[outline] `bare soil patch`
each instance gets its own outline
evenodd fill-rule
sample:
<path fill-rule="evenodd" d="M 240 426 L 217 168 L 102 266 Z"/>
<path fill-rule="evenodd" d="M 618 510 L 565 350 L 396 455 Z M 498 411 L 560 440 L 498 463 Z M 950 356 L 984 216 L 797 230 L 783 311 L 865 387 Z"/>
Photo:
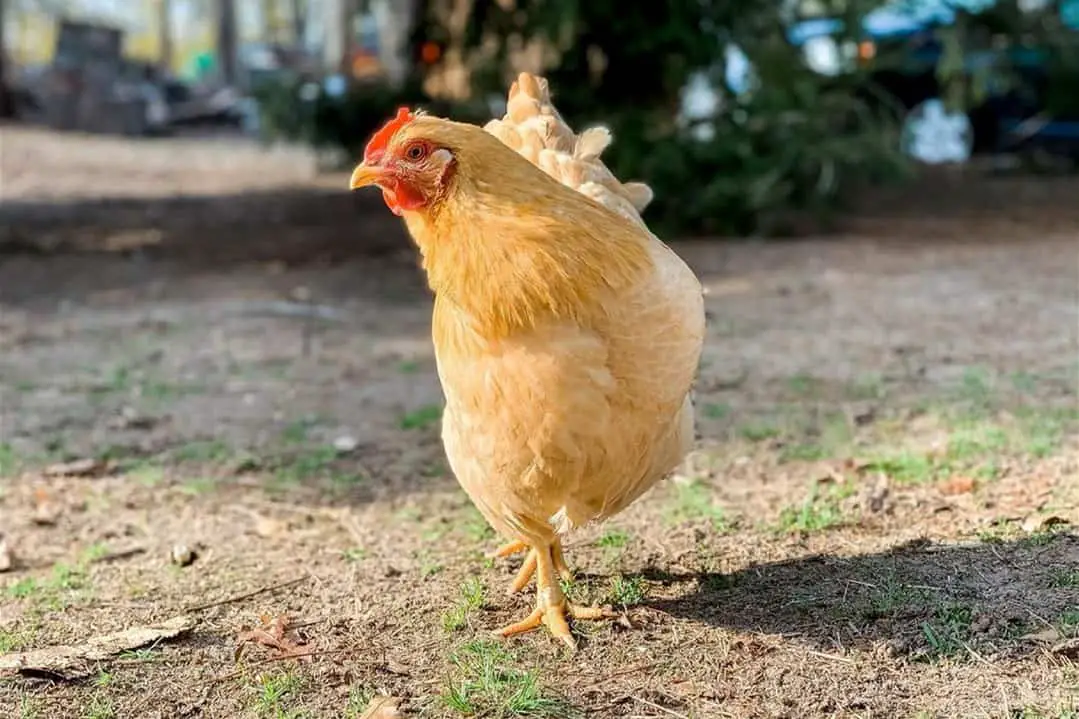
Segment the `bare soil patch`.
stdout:
<path fill-rule="evenodd" d="M 20 653 L 68 645 L 64 667 L 25 667 L 0 680 L 0 717 L 359 717 L 377 693 L 398 697 L 401 712 L 425 716 L 770 717 L 1075 717 L 1079 709 L 1079 313 L 1073 228 L 978 220 L 978 243 L 963 235 L 970 218 L 865 223 L 859 234 L 778 244 L 677 242 L 709 288 L 710 335 L 698 385 L 699 447 L 680 473 L 609 524 L 580 532 L 566 552 L 578 574 L 571 591 L 583 601 L 608 602 L 625 614 L 621 622 L 579 625 L 581 650 L 571 657 L 543 633 L 498 643 L 489 631 L 527 612 L 533 597 L 504 595 L 519 560 L 485 560 L 497 542 L 447 472 L 438 438 L 440 395 L 428 333 L 430 300 L 399 230 L 356 206 L 325 221 L 323 260 L 300 263 L 305 232 L 274 214 L 252 217 L 249 194 L 235 254 L 211 260 L 208 221 L 182 209 L 142 219 L 170 240 L 149 247 L 102 252 L 62 244 L 0 256 L 0 671 Z M 395 233 L 393 251 L 370 257 L 348 244 L 350 214 Z M 261 249 L 244 263 L 242 247 Z"/>

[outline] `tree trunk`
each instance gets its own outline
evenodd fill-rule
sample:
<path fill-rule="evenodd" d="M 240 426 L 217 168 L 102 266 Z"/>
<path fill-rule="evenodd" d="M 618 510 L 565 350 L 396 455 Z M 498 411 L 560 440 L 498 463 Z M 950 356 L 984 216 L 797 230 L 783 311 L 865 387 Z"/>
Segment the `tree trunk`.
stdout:
<path fill-rule="evenodd" d="M 331 72 L 348 72 L 350 54 L 352 46 L 352 21 L 354 4 L 352 0 L 323 0 L 323 62 L 326 69 Z"/>
<path fill-rule="evenodd" d="M 280 40 L 279 34 L 280 26 L 279 10 L 277 0 L 262 0 L 261 5 L 264 26 L 263 31 L 264 35 L 263 40 L 271 44 L 277 44 Z"/>
<path fill-rule="evenodd" d="M 171 26 L 171 16 L 172 0 L 159 0 L 158 21 L 159 43 L 159 64 L 163 72 L 171 74 L 173 57 L 173 48 Z"/>
<path fill-rule="evenodd" d="M 291 14 L 292 20 L 293 42 L 297 48 L 303 48 L 306 44 L 306 22 L 308 9 L 307 4 L 304 0 L 291 0 Z"/>
<path fill-rule="evenodd" d="M 417 0 L 377 0 L 373 4 L 373 10 L 378 28 L 379 38 L 379 60 L 385 72 L 387 81 L 392 87 L 400 87 L 407 79 L 411 71 L 412 54 L 409 50 L 409 40 L 419 7 Z"/>
<path fill-rule="evenodd" d="M 5 25 L 6 9 L 7 0 L 0 0 L 0 118 L 11 118 L 14 114 L 14 100 L 10 89 L 7 84 L 7 51 L 3 29 Z"/>
<path fill-rule="evenodd" d="M 235 85 L 237 80 L 237 66 L 236 17 L 234 0 L 217 0 L 217 56 L 217 60 L 221 79 L 228 85 Z"/>

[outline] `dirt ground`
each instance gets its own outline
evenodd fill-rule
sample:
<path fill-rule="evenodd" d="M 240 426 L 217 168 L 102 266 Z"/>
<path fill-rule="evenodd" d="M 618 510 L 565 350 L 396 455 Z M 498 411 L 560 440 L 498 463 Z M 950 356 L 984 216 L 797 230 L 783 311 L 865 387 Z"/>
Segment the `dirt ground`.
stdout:
<path fill-rule="evenodd" d="M 348 197 L 341 177 L 317 177 L 293 154 L 260 155 L 242 147 L 199 149 L 176 140 L 144 145 L 4 128 L 0 242 L 0 717 L 101 719 L 211 717 L 271 719 L 362 716 L 374 696 L 391 695 L 405 715 L 443 717 L 807 717 L 1076 719 L 1079 713 L 1079 285 L 1074 184 L 986 181 L 980 204 L 881 202 L 839 236 L 784 243 L 674 242 L 708 288 L 709 336 L 697 388 L 700 443 L 679 473 L 608 524 L 580 532 L 568 545 L 573 597 L 615 607 L 618 621 L 577 625 L 581 649 L 570 656 L 542 632 L 504 643 L 490 632 L 528 612 L 534 597 L 504 592 L 521 560 L 484 557 L 498 543 L 446 470 L 438 435 L 440 395 L 428 332 L 430 299 L 397 220 L 368 199 Z"/>

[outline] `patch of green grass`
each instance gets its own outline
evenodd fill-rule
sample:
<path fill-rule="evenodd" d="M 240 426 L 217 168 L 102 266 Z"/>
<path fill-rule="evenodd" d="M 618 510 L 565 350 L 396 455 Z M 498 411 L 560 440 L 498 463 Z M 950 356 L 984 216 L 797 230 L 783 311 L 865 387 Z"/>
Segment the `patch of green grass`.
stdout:
<path fill-rule="evenodd" d="M 994 380 L 988 370 L 978 367 L 970 367 L 965 369 L 960 381 L 957 391 L 960 398 L 970 403 L 977 408 L 985 408 L 991 403 L 994 391 Z"/>
<path fill-rule="evenodd" d="M 172 460 L 178 462 L 216 463 L 228 461 L 235 455 L 232 448 L 222 440 L 214 439 L 212 440 L 195 440 L 174 448 L 170 453 Z"/>
<path fill-rule="evenodd" d="M 177 382 L 156 377 L 136 367 L 127 365 L 116 365 L 90 391 L 91 400 L 100 400 L 110 395 L 129 394 L 153 402 L 163 402 L 173 400 L 183 396 L 205 392 L 206 388 L 201 384 Z"/>
<path fill-rule="evenodd" d="M 616 575 L 611 580 L 611 585 L 608 594 L 608 601 L 612 604 L 627 606 L 639 604 L 645 599 L 647 592 L 647 587 L 642 577 L 638 576 L 627 577 L 623 575 Z"/>
<path fill-rule="evenodd" d="M 126 476 L 142 486 L 147 487 L 155 487 L 159 485 L 164 481 L 166 474 L 164 468 L 145 462 L 139 462 L 127 468 L 125 472 Z"/>
<path fill-rule="evenodd" d="M 135 663 L 143 663 L 155 661 L 159 659 L 161 655 L 160 650 L 153 647 L 146 647 L 142 648 L 125 650 L 119 654 L 119 659 L 126 662 Z"/>
<path fill-rule="evenodd" d="M 716 503 L 708 486 L 695 480 L 686 483 L 675 484 L 675 496 L 665 513 L 669 522 L 675 524 L 699 520 L 709 520 L 716 531 L 727 531 L 730 526 L 723 508 Z"/>
<path fill-rule="evenodd" d="M 880 584 L 872 587 L 868 605 L 863 612 L 866 618 L 872 620 L 883 618 L 892 617 L 904 611 L 924 605 L 926 598 L 926 590 L 919 588 L 912 587 L 899 581 L 893 576 L 888 578 Z"/>
<path fill-rule="evenodd" d="M 27 598 L 32 596 L 39 591 L 39 582 L 33 577 L 28 576 L 20 579 L 7 586 L 7 593 L 10 597 L 18 599 L 21 598 Z"/>
<path fill-rule="evenodd" d="M 1015 443 L 1022 452 L 1036 458 L 1043 458 L 1052 455 L 1059 449 L 1067 433 L 1079 430 L 1079 410 L 1073 408 L 1059 409 L 1048 409 L 1043 408 L 1036 410 L 1028 410 L 1017 413 L 1018 422 Z"/>
<path fill-rule="evenodd" d="M 730 405 L 723 403 L 707 403 L 702 408 L 702 413 L 706 418 L 713 419 L 722 419 L 728 416 L 732 411 Z"/>
<path fill-rule="evenodd" d="M 800 532 L 807 533 L 826 530 L 843 525 L 847 520 L 841 508 L 841 501 L 853 494 L 854 488 L 851 483 L 833 486 L 824 491 L 815 483 L 806 498 L 800 505 L 784 508 L 781 512 L 776 528 L 782 532 Z"/>
<path fill-rule="evenodd" d="M 407 374 L 414 374 L 418 372 L 420 368 L 420 363 L 414 360 L 403 360 L 397 366 L 398 373 Z"/>
<path fill-rule="evenodd" d="M 43 579 L 27 576 L 7 586 L 5 592 L 11 598 L 28 600 L 39 604 L 51 610 L 59 611 L 86 597 L 90 590 L 88 570 L 88 564 L 106 550 L 103 545 L 93 545 L 82 554 L 76 565 L 62 562 L 55 564 L 47 577 Z"/>
<path fill-rule="evenodd" d="M 886 391 L 883 378 L 879 375 L 875 374 L 867 374 L 859 377 L 849 385 L 849 394 L 852 399 L 863 400 L 877 400 L 882 399 L 886 396 Z"/>
<path fill-rule="evenodd" d="M 19 704 L 19 719 L 38 719 L 42 716 L 39 704 L 30 696 L 25 694 L 20 697 Z"/>
<path fill-rule="evenodd" d="M 780 461 L 784 462 L 799 461 L 818 461 L 824 459 L 830 455 L 829 451 L 822 444 L 816 443 L 800 443 L 783 447 L 780 453 Z"/>
<path fill-rule="evenodd" d="M 1010 380 L 1013 388 L 1018 392 L 1028 394 L 1035 392 L 1038 386 L 1038 378 L 1035 374 L 1024 371 L 1015 371 L 1010 376 Z"/>
<path fill-rule="evenodd" d="M 1056 570 L 1051 574 L 1050 581 L 1050 587 L 1055 588 L 1079 588 L 1079 569 L 1061 568 Z"/>
<path fill-rule="evenodd" d="M 114 719 L 118 716 L 114 707 L 111 701 L 101 693 L 94 693 L 91 697 L 82 714 L 84 719 Z"/>
<path fill-rule="evenodd" d="M 402 415 L 399 423 L 399 427 L 404 430 L 413 430 L 429 428 L 440 421 L 442 416 L 442 407 L 434 405 L 428 405 Z"/>
<path fill-rule="evenodd" d="M 575 709 L 562 698 L 547 692 L 541 685 L 535 670 L 524 670 L 513 666 L 515 658 L 503 645 L 487 640 L 464 643 L 451 657 L 452 670 L 441 693 L 441 698 L 445 706 L 463 716 L 480 716 L 504 719 L 511 717 L 533 717 L 537 719 L 564 719 L 580 716 L 580 712 Z"/>
<path fill-rule="evenodd" d="M 813 393 L 820 384 L 820 380 L 810 375 L 804 373 L 800 373 L 787 378 L 787 385 L 790 391 L 798 395 L 805 396 Z"/>
<path fill-rule="evenodd" d="M 348 563 L 356 563 L 368 557 L 369 553 L 365 548 L 359 547 L 352 547 L 342 551 L 342 556 Z"/>
<path fill-rule="evenodd" d="M 901 451 L 893 454 L 872 459 L 865 463 L 865 469 L 882 473 L 898 483 L 907 484 L 920 484 L 932 481 L 937 478 L 937 468 L 932 458 L 925 454 L 911 451 Z"/>
<path fill-rule="evenodd" d="M 309 441 L 311 430 L 318 426 L 321 422 L 320 417 L 308 416 L 290 422 L 285 426 L 281 433 L 281 438 L 283 442 L 294 444 L 301 444 Z"/>
<path fill-rule="evenodd" d="M 978 461 L 987 455 L 997 454 L 1007 451 L 1009 444 L 1009 437 L 1007 433 L 1002 427 L 985 423 L 978 423 L 957 428 L 949 436 L 946 452 L 946 460 L 950 463 L 970 464 Z"/>
<path fill-rule="evenodd" d="M 0 654 L 22 650 L 29 646 L 33 641 L 35 635 L 35 631 L 28 629 L 0 628 Z"/>
<path fill-rule="evenodd" d="M 428 578 L 440 573 L 444 570 L 444 567 L 438 559 L 433 554 L 429 548 L 425 547 L 414 551 L 413 556 L 419 563 L 419 568 L 420 576 L 424 578 Z"/>
<path fill-rule="evenodd" d="M 196 477 L 184 481 L 179 487 L 179 491 L 190 496 L 198 496 L 212 491 L 217 487 L 217 482 L 213 478 L 203 477 Z"/>
<path fill-rule="evenodd" d="M 302 678 L 291 672 L 269 673 L 260 675 L 254 688 L 256 692 L 255 703 L 255 714 L 262 719 L 298 719 L 303 713 L 289 705 L 296 701 L 303 686 Z"/>
<path fill-rule="evenodd" d="M 285 459 L 281 460 L 275 471 L 275 478 L 286 483 L 294 483 L 316 477 L 325 477 L 330 474 L 330 470 L 338 455 L 337 451 L 331 446 L 319 446 L 305 449 Z"/>
<path fill-rule="evenodd" d="M 1079 719 L 1079 710 L 1074 705 L 1068 706 L 1062 704 L 1055 708 L 1046 710 L 1041 708 L 1028 706 L 1016 711 L 1010 715 L 1012 719 Z"/>
<path fill-rule="evenodd" d="M 350 688 L 347 702 L 344 714 L 344 719 L 360 719 L 375 696 L 375 692 L 371 689 L 367 687 L 359 685 L 355 685 Z"/>
<path fill-rule="evenodd" d="M 469 506 L 466 511 L 467 516 L 461 521 L 455 524 L 465 536 L 474 543 L 486 542 L 494 537 L 494 531 L 486 520 L 474 506 Z"/>
<path fill-rule="evenodd" d="M 7 443 L 0 443 L 0 476 L 5 476 L 14 473 L 21 463 L 13 447 Z"/>
<path fill-rule="evenodd" d="M 1079 605 L 1065 608 L 1058 618 L 1057 623 L 1061 635 L 1069 638 L 1079 636 Z"/>
<path fill-rule="evenodd" d="M 971 625 L 973 617 L 973 611 L 971 606 L 956 602 L 946 602 L 937 607 L 932 620 L 923 622 L 921 626 L 922 634 L 929 648 L 924 658 L 934 660 L 955 656 L 967 651 L 967 642 L 971 634 Z"/>
<path fill-rule="evenodd" d="M 448 469 L 444 463 L 438 461 L 434 461 L 425 464 L 420 471 L 421 475 L 426 478 L 436 478 L 444 476 L 448 474 Z"/>
<path fill-rule="evenodd" d="M 470 577 L 461 585 L 459 591 L 460 595 L 453 608 L 443 613 L 441 619 L 443 629 L 447 632 L 459 631 L 467 626 L 469 615 L 483 606 L 485 599 L 485 592 L 483 584 L 478 578 Z"/>
<path fill-rule="evenodd" d="M 1016 537 L 1019 533 L 1018 528 L 1012 523 L 1001 520 L 996 520 L 987 526 L 979 530 L 976 535 L 979 541 L 988 544 L 1001 544 L 1008 540 Z"/>
<path fill-rule="evenodd" d="M 760 442 L 778 437 L 781 434 L 779 428 L 773 424 L 762 422 L 757 422 L 748 424 L 742 426 L 739 430 L 740 435 L 745 439 L 751 442 Z"/>
<path fill-rule="evenodd" d="M 610 550 L 619 550 L 624 548 L 630 541 L 630 534 L 622 529 L 612 527 L 606 529 L 602 535 L 598 538 L 596 543 L 599 547 Z"/>

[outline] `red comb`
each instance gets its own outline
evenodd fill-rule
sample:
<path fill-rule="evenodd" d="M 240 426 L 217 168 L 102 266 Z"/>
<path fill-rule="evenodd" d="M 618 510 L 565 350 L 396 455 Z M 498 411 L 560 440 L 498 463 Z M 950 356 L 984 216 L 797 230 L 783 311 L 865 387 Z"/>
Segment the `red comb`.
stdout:
<path fill-rule="evenodd" d="M 414 114 L 406 107 L 399 107 L 396 116 L 376 132 L 369 141 L 364 152 L 364 162 L 369 164 L 378 161 L 392 138 L 400 128 L 415 118 Z"/>

